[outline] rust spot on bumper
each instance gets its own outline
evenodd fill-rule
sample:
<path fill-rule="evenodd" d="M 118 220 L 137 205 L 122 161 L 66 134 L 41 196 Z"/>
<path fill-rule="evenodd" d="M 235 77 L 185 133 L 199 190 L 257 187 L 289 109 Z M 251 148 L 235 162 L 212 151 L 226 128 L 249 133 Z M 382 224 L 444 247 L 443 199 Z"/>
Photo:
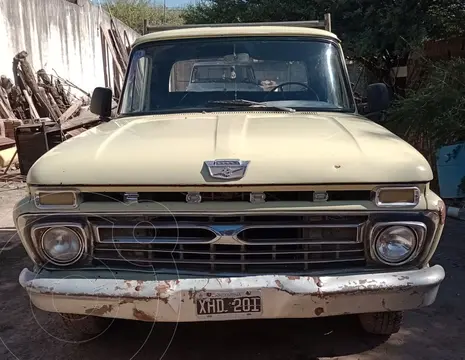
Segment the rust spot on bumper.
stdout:
<path fill-rule="evenodd" d="M 103 306 L 86 309 L 85 312 L 86 314 L 96 316 L 103 316 L 104 314 L 112 311 L 112 305 L 103 305 Z"/>
<path fill-rule="evenodd" d="M 133 310 L 133 314 L 134 318 L 138 320 L 151 322 L 155 321 L 154 317 L 142 311 L 135 308 Z"/>
<path fill-rule="evenodd" d="M 323 312 L 324 314 L 324 309 L 321 307 L 316 307 L 314 311 L 316 316 L 320 316 Z"/>
<path fill-rule="evenodd" d="M 296 280 L 300 279 L 300 276 L 288 276 L 286 277 L 290 280 Z"/>

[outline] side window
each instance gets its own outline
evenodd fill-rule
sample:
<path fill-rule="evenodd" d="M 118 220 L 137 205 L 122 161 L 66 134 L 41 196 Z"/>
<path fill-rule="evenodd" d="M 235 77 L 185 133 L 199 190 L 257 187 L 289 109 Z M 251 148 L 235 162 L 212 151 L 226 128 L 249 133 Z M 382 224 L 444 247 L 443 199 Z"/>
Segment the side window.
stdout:
<path fill-rule="evenodd" d="M 170 78 L 169 91 L 172 92 L 184 92 L 189 84 L 191 80 L 197 78 L 200 74 L 192 74 L 193 66 L 196 60 L 185 60 L 174 63 L 172 67 L 170 74 Z M 191 79 L 191 75 L 194 77 Z"/>
<path fill-rule="evenodd" d="M 127 87 L 122 107 L 124 112 L 136 112 L 143 111 L 149 107 L 148 102 L 150 98 L 149 89 L 149 81 L 151 74 L 151 60 L 142 50 L 134 55 L 131 66 L 126 86 Z"/>

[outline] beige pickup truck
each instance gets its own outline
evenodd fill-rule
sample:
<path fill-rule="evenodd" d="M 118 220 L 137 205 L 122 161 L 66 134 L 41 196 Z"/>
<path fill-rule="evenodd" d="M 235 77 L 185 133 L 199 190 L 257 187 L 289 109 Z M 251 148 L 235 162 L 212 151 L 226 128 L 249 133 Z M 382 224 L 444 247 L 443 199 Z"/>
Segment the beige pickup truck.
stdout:
<path fill-rule="evenodd" d="M 36 308 L 60 314 L 70 328 L 91 337 L 105 330 L 110 319 L 128 319 L 152 322 L 184 322 L 292 318 L 314 318 L 356 313 L 364 330 L 376 334 L 392 334 L 400 329 L 403 311 L 432 305 L 445 274 L 441 265 L 429 265 L 441 236 L 445 219 L 445 203 L 428 187 L 434 175 L 429 164 L 415 149 L 369 117 L 387 108 L 390 99 L 385 84 L 372 84 L 367 88 L 368 107 L 361 112 L 354 100 L 340 42 L 334 33 L 318 28 L 322 22 L 198 26 L 175 29 L 154 29 L 134 42 L 117 115 L 111 116 L 111 89 L 95 88 L 90 109 L 106 122 L 54 147 L 34 164 L 27 176 L 29 194 L 15 206 L 14 219 L 23 244 L 34 265 L 22 271 L 19 280 Z M 186 91 L 191 72 L 187 65 L 214 58 L 252 66 L 257 79 L 279 79 L 276 86 L 258 91 L 232 87 L 202 91 Z"/>

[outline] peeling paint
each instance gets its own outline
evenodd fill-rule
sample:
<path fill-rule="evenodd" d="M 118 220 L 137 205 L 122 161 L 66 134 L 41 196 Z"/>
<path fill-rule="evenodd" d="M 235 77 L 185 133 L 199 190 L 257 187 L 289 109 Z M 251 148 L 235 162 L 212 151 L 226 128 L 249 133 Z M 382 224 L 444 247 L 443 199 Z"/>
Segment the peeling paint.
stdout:
<path fill-rule="evenodd" d="M 321 280 L 320 277 L 313 277 L 313 279 L 315 283 L 318 287 L 322 287 L 323 285 Z"/>
<path fill-rule="evenodd" d="M 156 280 L 129 280 L 97 278 L 90 282 L 86 279 L 77 279 L 71 282 L 66 279 L 43 277 L 25 269 L 21 272 L 19 280 L 21 285 L 26 288 L 34 304 L 44 310 L 58 312 L 105 316 L 146 321 L 196 321 L 195 309 L 198 293 L 230 292 L 244 292 L 252 290 L 260 290 L 264 304 L 275 304 L 264 309 L 263 318 L 290 317 L 321 317 L 347 313 L 407 310 L 431 304 L 444 277 L 444 270 L 438 265 L 424 269 L 394 273 L 314 277 L 269 275 L 215 278 Z M 152 314 L 152 309 L 156 309 L 158 314 Z M 184 310 L 180 314 L 181 304 Z"/>
<path fill-rule="evenodd" d="M 165 283 L 160 283 L 162 284 L 158 284 L 155 288 L 157 295 L 160 296 L 167 294 L 170 289 L 170 285 Z"/>

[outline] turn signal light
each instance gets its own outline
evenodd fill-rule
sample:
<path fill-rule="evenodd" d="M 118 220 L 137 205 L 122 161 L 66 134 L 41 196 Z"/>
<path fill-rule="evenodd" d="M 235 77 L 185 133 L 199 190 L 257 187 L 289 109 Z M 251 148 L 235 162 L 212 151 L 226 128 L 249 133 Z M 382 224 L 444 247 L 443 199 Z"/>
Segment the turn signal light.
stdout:
<path fill-rule="evenodd" d="M 419 187 L 384 187 L 378 188 L 375 192 L 374 201 L 376 205 L 381 207 L 388 206 L 416 206 L 419 202 L 421 194 Z"/>
<path fill-rule="evenodd" d="M 78 193 L 75 191 L 36 191 L 34 199 L 36 207 L 41 208 L 51 208 L 55 207 L 62 208 L 74 208 L 78 206 Z"/>

